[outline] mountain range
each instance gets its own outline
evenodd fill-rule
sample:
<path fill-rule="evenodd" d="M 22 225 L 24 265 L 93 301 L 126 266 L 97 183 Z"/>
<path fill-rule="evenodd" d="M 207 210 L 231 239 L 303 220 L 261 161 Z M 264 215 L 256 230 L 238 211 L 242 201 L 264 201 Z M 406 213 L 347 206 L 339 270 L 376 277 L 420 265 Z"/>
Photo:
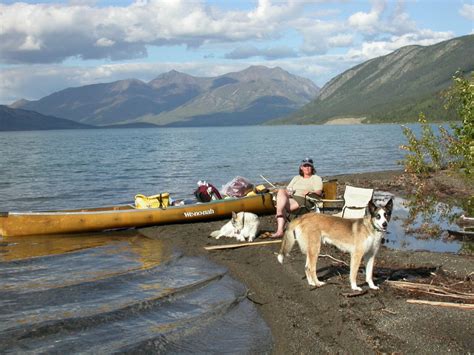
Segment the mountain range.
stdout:
<path fill-rule="evenodd" d="M 317 98 L 287 118 L 271 121 L 274 124 L 320 124 L 335 118 L 357 117 L 362 118 L 364 123 L 387 122 L 416 122 L 421 111 L 432 121 L 445 121 L 457 118 L 452 111 L 446 111 L 443 107 L 442 92 L 453 84 L 453 76 L 458 70 L 468 75 L 474 71 L 474 35 L 467 35 L 429 46 L 421 46 L 415 45 L 403 47 L 387 55 L 369 60 L 346 71 L 330 80 L 321 90 Z"/>
<path fill-rule="evenodd" d="M 35 101 L 19 100 L 9 107 L 35 111 L 45 115 L 63 118 L 90 125 L 101 126 L 142 122 L 163 126 L 212 126 L 257 124 L 292 113 L 316 97 L 320 89 L 309 80 L 291 74 L 278 67 L 252 66 L 242 71 L 214 77 L 195 77 L 174 70 L 163 74 L 148 83 L 135 79 L 90 85 L 62 90 Z"/>
<path fill-rule="evenodd" d="M 456 119 L 454 112 L 445 110 L 440 96 L 453 82 L 452 77 L 458 70 L 467 75 L 474 71 L 474 35 L 469 35 L 427 46 L 414 45 L 403 47 L 387 55 L 375 58 L 353 67 L 335 77 L 320 89 L 309 80 L 293 75 L 278 67 L 252 66 L 244 70 L 215 77 L 196 77 L 173 70 L 163 74 L 147 83 L 134 79 L 69 88 L 57 92 L 35 101 L 20 100 L 9 106 L 0 107 L 0 130 L 25 129 L 77 128 L 94 126 L 107 127 L 212 126 L 270 124 L 322 124 L 337 118 L 360 118 L 364 123 L 387 122 L 416 122 L 420 112 L 424 112 L 429 120 L 444 121 Z M 75 123 L 87 125 L 78 127 Z"/>
<path fill-rule="evenodd" d="M 14 109 L 4 105 L 0 105 L 0 131 L 14 131 L 37 130 L 68 129 L 80 129 L 95 128 L 92 126 L 65 119 L 43 115 L 34 111 L 19 109 Z"/>

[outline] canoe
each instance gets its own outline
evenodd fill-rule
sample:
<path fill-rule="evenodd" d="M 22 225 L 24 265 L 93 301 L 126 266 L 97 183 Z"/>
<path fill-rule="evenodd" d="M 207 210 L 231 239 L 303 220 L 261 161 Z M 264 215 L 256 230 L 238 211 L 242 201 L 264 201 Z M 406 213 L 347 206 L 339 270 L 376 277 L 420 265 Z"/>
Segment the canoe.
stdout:
<path fill-rule="evenodd" d="M 57 234 L 77 233 L 143 227 L 156 225 L 214 220 L 226 218 L 231 216 L 232 212 L 246 211 L 261 215 L 274 213 L 275 210 L 270 192 L 241 198 L 232 198 L 203 203 L 178 206 L 170 206 L 165 209 L 159 208 L 137 209 L 132 205 L 123 205 L 86 209 L 34 212 L 0 212 L 0 235 L 5 236 L 48 235 Z"/>

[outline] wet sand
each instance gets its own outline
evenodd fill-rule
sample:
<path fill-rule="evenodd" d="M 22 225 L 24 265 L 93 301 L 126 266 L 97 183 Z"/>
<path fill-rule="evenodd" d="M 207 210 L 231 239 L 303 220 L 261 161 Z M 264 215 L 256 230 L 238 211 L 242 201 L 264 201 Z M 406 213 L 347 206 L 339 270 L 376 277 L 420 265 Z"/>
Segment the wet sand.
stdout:
<path fill-rule="evenodd" d="M 473 277 L 474 259 L 472 255 L 461 255 L 442 253 L 396 251 L 382 247 L 376 259 L 374 274 L 375 282 L 380 285 L 380 290 L 370 290 L 365 283 L 361 267 L 357 280 L 366 292 L 354 297 L 348 282 L 348 266 L 328 257 L 321 257 L 318 262 L 318 276 L 328 284 L 318 289 L 310 289 L 304 277 L 304 258 L 296 245 L 283 266 L 277 262 L 276 255 L 280 244 L 274 244 L 213 251 L 205 251 L 204 246 L 236 243 L 236 239 L 224 238 L 217 241 L 208 237 L 210 232 L 220 228 L 226 221 L 163 226 L 141 229 L 142 235 L 167 241 L 176 248 L 190 255 L 205 255 L 211 260 L 228 268 L 230 275 L 247 286 L 249 299 L 254 303 L 271 330 L 274 343 L 273 354 L 299 353 L 304 354 L 327 352 L 357 353 L 378 352 L 425 353 L 470 353 L 474 351 L 474 310 L 407 303 L 408 299 L 416 299 L 446 302 L 469 303 L 451 298 L 411 292 L 394 288 L 387 280 L 406 281 L 442 286 L 472 295 L 474 291 Z M 341 189 L 346 182 L 358 186 L 369 186 L 399 195 L 407 191 L 402 181 L 400 172 L 377 173 L 337 176 Z M 350 257 L 329 246 L 323 246 L 321 253 L 348 263 Z M 263 230 L 273 231 L 275 227 L 274 216 L 265 216 L 261 218 Z M 471 191 L 461 184 L 458 193 L 462 195 Z"/>

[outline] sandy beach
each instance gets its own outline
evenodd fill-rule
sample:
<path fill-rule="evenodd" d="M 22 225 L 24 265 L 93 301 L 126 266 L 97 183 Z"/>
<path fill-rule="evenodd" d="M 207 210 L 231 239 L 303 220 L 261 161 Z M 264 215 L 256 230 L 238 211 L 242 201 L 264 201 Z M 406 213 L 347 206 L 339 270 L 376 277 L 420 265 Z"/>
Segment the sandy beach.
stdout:
<path fill-rule="evenodd" d="M 409 303 L 410 300 L 472 304 L 474 261 L 472 254 L 463 255 L 420 251 L 398 251 L 382 247 L 376 259 L 374 274 L 376 284 L 380 284 L 380 290 L 370 290 L 363 281 L 362 267 L 357 278 L 364 290 L 363 294 L 355 296 L 350 288 L 348 280 L 348 269 L 349 256 L 329 246 L 323 246 L 321 253 L 329 256 L 320 258 L 318 262 L 318 276 L 328 284 L 318 289 L 310 289 L 304 277 L 304 257 L 296 246 L 284 265 L 277 263 L 276 254 L 279 249 L 279 243 L 206 252 L 205 246 L 236 243 L 236 239 L 224 238 L 217 241 L 208 237 L 210 232 L 220 228 L 225 221 L 162 226 L 142 229 L 141 233 L 148 237 L 165 240 L 182 252 L 189 255 L 200 255 L 228 268 L 230 275 L 248 287 L 248 297 L 255 305 L 271 329 L 274 343 L 273 354 L 297 353 L 304 354 L 328 352 L 356 353 L 389 352 L 412 353 L 470 353 L 474 351 L 474 310 L 436 305 Z M 340 189 L 348 183 L 358 186 L 367 186 L 401 195 L 408 191 L 400 172 L 384 172 L 341 176 L 337 177 Z M 427 284 L 457 293 L 468 295 L 470 300 L 397 289 L 392 281 L 400 281 Z M 472 186 L 447 184 L 445 176 L 436 181 L 440 198 L 445 194 L 451 196 L 465 196 L 472 193 Z M 265 216 L 261 218 L 263 230 L 273 231 L 275 227 L 274 216 Z M 450 188 L 449 195 L 445 190 L 443 183 Z"/>

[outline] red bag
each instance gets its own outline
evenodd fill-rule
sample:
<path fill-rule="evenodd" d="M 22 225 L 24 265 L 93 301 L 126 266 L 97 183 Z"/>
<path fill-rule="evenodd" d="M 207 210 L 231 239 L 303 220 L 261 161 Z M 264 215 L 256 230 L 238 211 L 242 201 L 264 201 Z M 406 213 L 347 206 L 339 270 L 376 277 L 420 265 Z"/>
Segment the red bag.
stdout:
<path fill-rule="evenodd" d="M 204 182 L 200 181 L 199 183 L 198 181 L 198 187 L 194 192 L 194 194 L 196 198 L 199 202 L 210 202 L 211 200 L 215 200 L 222 199 L 222 197 L 217 188 L 211 184 Z"/>

